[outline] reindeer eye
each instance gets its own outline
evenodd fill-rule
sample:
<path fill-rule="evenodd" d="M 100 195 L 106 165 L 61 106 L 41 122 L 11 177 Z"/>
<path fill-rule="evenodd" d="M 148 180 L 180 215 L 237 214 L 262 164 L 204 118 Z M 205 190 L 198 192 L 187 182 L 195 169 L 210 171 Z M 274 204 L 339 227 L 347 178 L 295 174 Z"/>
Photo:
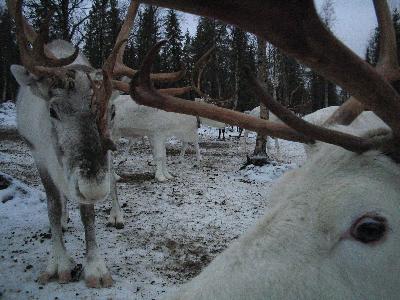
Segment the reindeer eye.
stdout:
<path fill-rule="evenodd" d="M 51 107 L 50 110 L 50 117 L 57 120 L 60 120 L 54 108 Z"/>
<path fill-rule="evenodd" d="M 385 218 L 378 216 L 364 216 L 358 220 L 354 223 L 351 229 L 351 236 L 355 239 L 361 242 L 366 244 L 379 241 L 384 237 L 387 230 L 387 223 Z"/>

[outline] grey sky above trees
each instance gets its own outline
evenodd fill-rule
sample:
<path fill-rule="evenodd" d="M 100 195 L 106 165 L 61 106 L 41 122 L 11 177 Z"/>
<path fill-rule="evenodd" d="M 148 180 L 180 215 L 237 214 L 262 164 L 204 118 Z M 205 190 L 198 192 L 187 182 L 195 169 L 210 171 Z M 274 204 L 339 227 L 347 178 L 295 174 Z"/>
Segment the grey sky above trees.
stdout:
<path fill-rule="evenodd" d="M 332 27 L 334 34 L 343 42 L 360 56 L 364 58 L 368 40 L 377 24 L 372 2 L 371 0 L 334 0 L 335 20 Z M 197 23 L 197 17 L 189 14 L 182 14 L 183 18 L 182 17 L 183 33 L 188 29 L 191 34 L 195 34 Z M 399 7 L 400 0 L 390 0 L 391 8 Z M 317 8 L 320 9 L 325 0 L 315 0 Z"/>
<path fill-rule="evenodd" d="M 373 8 L 372 0 L 334 0 L 335 19 L 332 29 L 335 35 L 349 47 L 364 59 L 367 43 L 377 23 Z M 192 36 L 195 33 L 198 19 L 198 17 L 190 14 L 180 13 L 182 24 L 182 30 L 184 33 L 188 29 Z M 388 0 L 392 8 L 400 6 L 400 0 Z M 319 10 L 325 1 L 326 0 L 314 0 Z M 6 1 L 0 0 L 0 6 L 4 6 Z"/>

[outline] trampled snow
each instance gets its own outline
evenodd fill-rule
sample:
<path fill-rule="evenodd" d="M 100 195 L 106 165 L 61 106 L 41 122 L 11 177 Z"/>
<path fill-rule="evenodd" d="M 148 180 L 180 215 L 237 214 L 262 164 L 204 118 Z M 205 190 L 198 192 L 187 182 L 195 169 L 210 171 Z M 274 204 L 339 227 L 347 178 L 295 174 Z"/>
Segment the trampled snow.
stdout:
<path fill-rule="evenodd" d="M 154 180 L 154 169 L 150 146 L 139 140 L 134 143 L 127 161 L 118 166 L 117 171 L 123 180 L 118 184 L 118 195 L 124 211 L 125 227 L 119 230 L 105 225 L 111 205 L 109 199 L 96 205 L 96 225 L 98 244 L 115 282 L 111 289 L 87 289 L 83 280 L 61 285 L 55 281 L 43 286 L 36 283 L 36 278 L 45 268 L 51 244 L 45 197 L 40 180 L 28 148 L 18 136 L 15 126 L 15 108 L 13 104 L 7 103 L 0 106 L 0 175 L 12 183 L 0 190 L 0 298 L 9 299 L 96 299 L 160 299 L 163 294 L 195 276 L 217 255 L 263 215 L 270 202 L 269 195 L 275 180 L 288 170 L 297 167 L 304 159 L 304 151 L 300 144 L 281 141 L 281 158 L 263 167 L 248 166 L 240 170 L 246 160 L 246 152 L 250 153 L 254 146 L 255 136 L 250 134 L 249 144 L 244 145 L 243 139 L 237 140 L 238 132 L 226 130 L 226 141 L 217 140 L 219 130 L 206 127 L 199 128 L 202 159 L 200 166 L 196 165 L 194 149 L 190 148 L 182 164 L 177 163 L 181 142 L 173 138 L 167 149 L 169 170 L 176 176 L 174 180 L 161 184 Z M 84 234 L 76 202 L 68 203 L 71 218 L 64 238 L 69 253 L 79 265 L 84 263 Z M 121 143 L 121 149 L 116 155 L 118 160 L 126 143 Z"/>

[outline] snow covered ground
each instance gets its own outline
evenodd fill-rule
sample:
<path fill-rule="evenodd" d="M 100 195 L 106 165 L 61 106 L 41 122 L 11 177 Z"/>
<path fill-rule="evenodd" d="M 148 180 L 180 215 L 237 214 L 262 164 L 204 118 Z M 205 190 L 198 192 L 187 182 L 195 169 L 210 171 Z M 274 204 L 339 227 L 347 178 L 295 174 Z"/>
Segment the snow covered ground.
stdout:
<path fill-rule="evenodd" d="M 154 168 L 149 145 L 142 146 L 140 141 L 134 144 L 128 160 L 119 166 L 117 170 L 122 177 L 122 182 L 118 184 L 118 193 L 125 215 L 125 227 L 119 230 L 105 226 L 111 202 L 107 201 L 97 205 L 97 231 L 98 243 L 115 282 L 113 287 L 108 289 L 88 289 L 82 280 L 63 285 L 53 282 L 41 287 L 35 280 L 45 267 L 50 246 L 50 236 L 45 197 L 34 163 L 28 149 L 15 130 L 15 107 L 9 103 L 0 106 L 0 299 L 160 299 L 164 293 L 195 276 L 217 255 L 259 218 L 268 207 L 270 200 L 268 196 L 274 181 L 289 169 L 294 168 L 304 160 L 304 152 L 301 145 L 281 140 L 282 160 L 263 167 L 248 166 L 240 170 L 247 158 L 243 142 L 236 139 L 237 132 L 228 132 L 226 141 L 217 141 L 218 130 L 203 127 L 199 130 L 201 152 L 203 160 L 200 166 L 195 165 L 194 149 L 190 149 L 183 164 L 177 163 L 181 143 L 174 139 L 168 145 L 168 161 L 170 170 L 176 175 L 175 180 L 160 184 L 154 180 Z M 67 248 L 77 264 L 84 263 L 84 246 L 83 229 L 76 203 L 69 203 L 70 221 L 65 237 Z M 254 148 L 254 135 L 251 135 L 247 150 Z"/>

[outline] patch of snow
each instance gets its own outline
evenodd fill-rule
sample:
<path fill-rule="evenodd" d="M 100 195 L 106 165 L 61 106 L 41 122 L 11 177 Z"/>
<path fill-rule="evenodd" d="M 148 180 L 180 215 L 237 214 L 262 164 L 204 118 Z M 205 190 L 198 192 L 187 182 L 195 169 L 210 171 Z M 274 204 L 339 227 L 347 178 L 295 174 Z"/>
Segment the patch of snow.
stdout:
<path fill-rule="evenodd" d="M 16 110 L 15 105 L 13 102 L 9 101 L 7 102 L 0 103 L 0 126 L 5 127 L 11 128 L 15 128 L 17 126 L 16 119 Z"/>
<path fill-rule="evenodd" d="M 2 172 L 0 172 L 0 181 L 6 182 L 0 190 L 0 201 L 2 204 L 0 211 L 0 224 L 2 224 L 0 231 L 3 233 L 15 228 L 15 226 L 22 228 L 29 228 L 31 219 L 35 217 L 32 213 L 32 211 L 39 212 L 47 212 L 45 201 L 46 197 L 44 193 L 23 183 L 9 175 Z M 14 220 L 18 220 L 18 223 L 11 226 L 10 221 Z"/>

